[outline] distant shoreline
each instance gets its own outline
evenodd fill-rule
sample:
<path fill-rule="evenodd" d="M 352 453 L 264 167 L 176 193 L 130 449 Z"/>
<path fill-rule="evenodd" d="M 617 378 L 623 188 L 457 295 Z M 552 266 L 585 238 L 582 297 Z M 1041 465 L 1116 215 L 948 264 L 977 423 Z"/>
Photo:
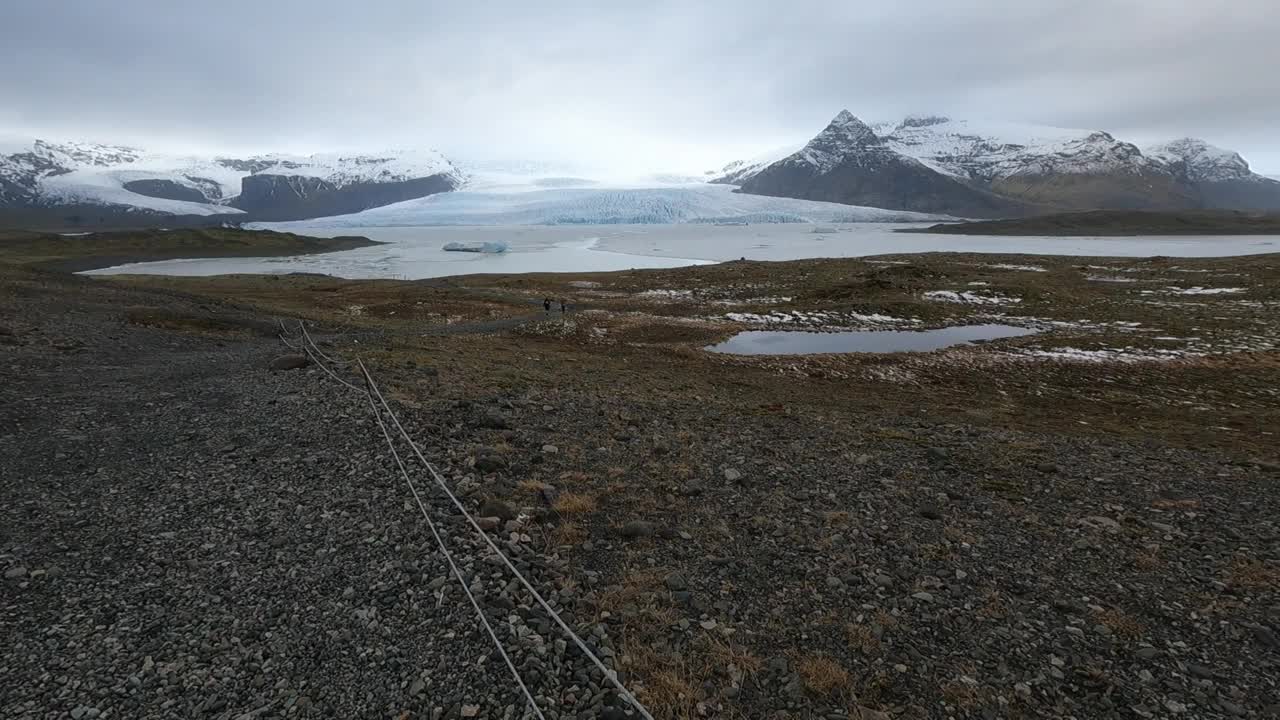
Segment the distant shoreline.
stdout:
<path fill-rule="evenodd" d="M 76 273 L 134 263 L 171 260 L 255 257 L 282 257 L 331 253 L 385 244 L 362 236 L 315 237 L 269 231 L 218 229 L 180 229 L 167 231 L 119 231 L 70 236 L 46 233 L 0 233 L 0 261 L 57 272 Z"/>
<path fill-rule="evenodd" d="M 926 228 L 901 228 L 895 232 L 970 235 L 1089 237 L 1178 236 L 1217 235 L 1280 235 L 1280 214 L 1237 211 L 1184 211 L 1170 212 L 1148 211 L 1104 210 L 1045 215 L 1026 218 L 936 224 Z"/>

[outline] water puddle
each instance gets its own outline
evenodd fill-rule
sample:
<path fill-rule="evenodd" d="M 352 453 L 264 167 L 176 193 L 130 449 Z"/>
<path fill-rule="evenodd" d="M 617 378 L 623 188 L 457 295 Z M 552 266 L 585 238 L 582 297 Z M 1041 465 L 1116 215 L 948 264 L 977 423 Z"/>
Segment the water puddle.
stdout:
<path fill-rule="evenodd" d="M 831 353 L 885 353 L 930 351 L 955 345 L 1035 334 L 1035 330 L 1020 327 L 996 324 L 958 326 L 922 331 L 900 331 L 894 330 L 852 331 L 828 333 L 797 331 L 744 331 L 719 344 L 705 347 L 710 352 L 740 355 L 797 355 Z"/>

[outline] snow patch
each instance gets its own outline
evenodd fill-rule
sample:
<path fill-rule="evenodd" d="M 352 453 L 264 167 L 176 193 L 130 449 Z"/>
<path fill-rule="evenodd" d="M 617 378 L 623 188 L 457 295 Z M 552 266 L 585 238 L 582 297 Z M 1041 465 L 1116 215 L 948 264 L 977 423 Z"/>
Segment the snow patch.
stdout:
<path fill-rule="evenodd" d="M 1021 298 L 1006 296 L 996 293 L 982 293 L 967 291 L 936 290 L 923 293 L 924 298 L 932 301 L 964 304 L 991 305 L 1021 303 Z"/>
<path fill-rule="evenodd" d="M 994 264 L 986 264 L 981 266 L 990 268 L 1031 272 L 1048 272 L 1044 267 L 1028 265 L 1023 265 L 1003 263 L 998 263 Z"/>

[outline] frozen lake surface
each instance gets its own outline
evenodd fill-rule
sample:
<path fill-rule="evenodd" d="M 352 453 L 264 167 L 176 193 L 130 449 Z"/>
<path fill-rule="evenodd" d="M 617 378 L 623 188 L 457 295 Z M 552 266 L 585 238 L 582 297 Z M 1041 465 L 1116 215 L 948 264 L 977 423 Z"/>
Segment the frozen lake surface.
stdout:
<path fill-rule="evenodd" d="M 742 331 L 722 343 L 704 348 L 710 352 L 740 355 L 799 355 L 833 353 L 881 353 L 929 351 L 960 344 L 1033 334 L 1034 330 L 1013 326 L 994 324 L 959 326 L 922 331 L 902 330 L 849 331 L 827 333 L 803 331 Z"/>
<path fill-rule="evenodd" d="M 833 224 L 837 232 L 814 232 L 815 225 L 806 223 L 723 226 L 700 224 L 571 226 L 311 228 L 291 222 L 289 231 L 320 236 L 360 234 L 389 244 L 329 254 L 279 258 L 233 258 L 166 261 L 130 264 L 90 272 L 98 274 L 141 273 L 198 276 L 234 273 L 282 274 L 293 272 L 323 273 L 348 278 L 426 278 L 479 273 L 590 272 L 685 266 L 737 259 L 774 260 L 826 257 L 845 257 L 938 251 L 1129 257 L 1215 257 L 1280 252 L 1280 236 L 1135 237 L 1113 238 L 973 236 L 893 233 L 893 229 L 910 225 L 875 223 Z M 455 253 L 441 250 L 449 242 L 506 242 L 510 251 L 500 254 Z"/>

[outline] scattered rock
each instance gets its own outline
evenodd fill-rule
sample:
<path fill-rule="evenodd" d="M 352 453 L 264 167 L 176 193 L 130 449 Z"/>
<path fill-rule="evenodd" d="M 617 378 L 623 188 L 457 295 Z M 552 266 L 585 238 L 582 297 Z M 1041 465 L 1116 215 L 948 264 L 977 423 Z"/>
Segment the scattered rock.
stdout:
<path fill-rule="evenodd" d="M 926 450 L 926 454 L 929 459 L 939 461 L 945 461 L 949 459 L 949 453 L 945 448 L 937 447 L 930 447 Z"/>
<path fill-rule="evenodd" d="M 728 468 L 723 471 L 723 478 L 729 482 L 739 482 L 742 478 L 742 474 L 737 470 L 733 468 Z"/>
<path fill-rule="evenodd" d="M 497 410 L 490 409 L 482 412 L 479 417 L 476 423 L 478 427 L 486 429 L 494 429 L 498 430 L 507 429 L 510 427 L 509 423 L 505 415 Z"/>
<path fill-rule="evenodd" d="M 641 520 L 632 520 L 621 526 L 618 530 L 618 534 L 622 537 L 628 539 L 633 539 L 652 536 L 655 532 L 655 527 L 653 523 Z"/>
<path fill-rule="evenodd" d="M 504 470 L 507 466 L 506 460 L 491 448 L 479 448 L 476 452 L 474 463 L 474 467 L 479 471 L 485 473 L 492 473 Z"/>
<path fill-rule="evenodd" d="M 545 454 L 552 455 L 556 454 L 560 451 L 556 445 L 547 444 L 542 446 L 541 451 Z"/>
<path fill-rule="evenodd" d="M 479 516 L 486 518 L 493 517 L 504 521 L 514 519 L 517 515 L 517 511 L 510 504 L 494 498 L 489 498 L 484 501 L 479 510 Z"/>
<path fill-rule="evenodd" d="M 27 576 L 27 568 L 20 566 L 16 566 L 10 568 L 5 571 L 5 579 L 19 579 Z"/>
<path fill-rule="evenodd" d="M 1097 529 L 1101 529 L 1111 533 L 1118 532 L 1122 529 L 1119 522 L 1111 518 L 1103 516 L 1088 516 L 1079 520 L 1079 524 Z"/>
<path fill-rule="evenodd" d="M 475 520 L 477 524 L 483 531 L 493 531 L 500 527 L 502 522 L 501 518 L 494 516 L 487 517 L 480 517 Z"/>
<path fill-rule="evenodd" d="M 921 517 L 932 520 L 941 520 L 943 516 L 941 510 L 937 505 L 931 503 L 927 503 L 922 505 L 918 508 L 917 512 Z"/>
<path fill-rule="evenodd" d="M 274 371 L 283 371 L 303 368 L 310 364 L 310 360 L 306 355 L 292 354 L 286 354 L 278 357 L 271 361 L 269 368 Z"/>

